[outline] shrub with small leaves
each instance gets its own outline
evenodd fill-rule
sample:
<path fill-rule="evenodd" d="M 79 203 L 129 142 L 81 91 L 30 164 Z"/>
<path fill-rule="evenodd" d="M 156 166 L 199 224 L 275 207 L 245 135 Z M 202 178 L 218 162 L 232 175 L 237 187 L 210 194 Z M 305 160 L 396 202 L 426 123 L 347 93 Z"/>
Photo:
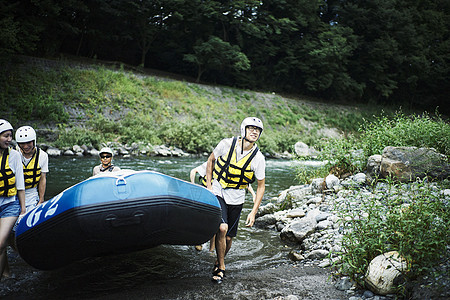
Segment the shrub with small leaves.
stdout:
<path fill-rule="evenodd" d="M 364 287 L 364 276 L 368 266 L 372 259 L 381 254 L 390 251 L 398 251 L 407 261 L 407 269 L 404 273 L 404 277 L 410 282 L 421 275 L 431 273 L 432 268 L 443 260 L 448 260 L 448 251 L 450 235 L 450 214 L 449 199 L 442 194 L 435 183 L 419 182 L 408 184 L 396 184 L 390 182 L 384 183 L 374 191 L 374 197 L 369 197 L 361 192 L 353 197 L 343 198 L 336 202 L 334 208 L 341 220 L 341 228 L 343 233 L 341 261 L 335 265 L 340 273 L 348 275 L 360 285 Z"/>

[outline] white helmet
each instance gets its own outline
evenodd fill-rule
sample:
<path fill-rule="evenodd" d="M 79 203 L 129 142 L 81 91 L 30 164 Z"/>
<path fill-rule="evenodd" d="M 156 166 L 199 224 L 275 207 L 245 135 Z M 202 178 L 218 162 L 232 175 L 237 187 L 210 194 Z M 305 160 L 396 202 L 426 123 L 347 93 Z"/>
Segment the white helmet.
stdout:
<path fill-rule="evenodd" d="M 254 117 L 247 117 L 242 121 L 240 129 L 241 131 L 241 137 L 245 138 L 246 134 L 246 127 L 249 126 L 254 126 L 260 128 L 261 130 L 258 140 L 261 135 L 263 130 L 263 125 L 262 121 L 258 118 Z"/>
<path fill-rule="evenodd" d="M 0 134 L 4 132 L 5 131 L 9 130 L 13 131 L 13 128 L 11 124 L 7 121 L 3 119 L 0 119 Z"/>
<path fill-rule="evenodd" d="M 112 155 L 113 156 L 114 156 L 113 151 L 112 152 L 111 148 L 107 147 L 104 147 L 100 150 L 99 155 L 100 157 L 102 153 L 107 153 Z"/>
<path fill-rule="evenodd" d="M 17 143 L 24 143 L 32 141 L 36 144 L 36 133 L 34 129 L 30 126 L 23 126 L 19 128 L 18 128 L 15 135 L 15 139 Z"/>

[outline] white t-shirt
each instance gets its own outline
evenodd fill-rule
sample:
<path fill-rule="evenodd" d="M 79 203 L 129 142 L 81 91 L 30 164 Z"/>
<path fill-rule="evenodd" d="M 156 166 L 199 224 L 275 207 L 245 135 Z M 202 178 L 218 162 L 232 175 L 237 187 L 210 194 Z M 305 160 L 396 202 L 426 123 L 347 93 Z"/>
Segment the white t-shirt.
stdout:
<path fill-rule="evenodd" d="M 239 205 L 245 203 L 245 189 L 231 189 L 233 188 L 224 189 L 218 181 L 214 179 L 212 185 L 213 193 L 223 198 L 226 203 L 230 205 Z M 250 168 L 254 173 L 257 180 L 261 180 L 265 178 L 265 159 L 263 154 L 259 151 L 252 160 L 250 166 Z M 213 152 L 214 156 L 216 160 L 221 156 L 226 156 L 232 144 L 233 138 L 228 138 L 222 140 L 216 147 Z M 237 141 L 235 149 L 237 161 L 241 160 L 244 157 L 257 145 L 255 145 L 251 150 L 245 151 L 241 154 L 241 150 Z"/>
<path fill-rule="evenodd" d="M 206 175 L 207 162 L 204 162 L 203 164 L 197 167 L 196 168 L 197 171 L 200 176 L 203 177 Z"/>
<path fill-rule="evenodd" d="M 39 200 L 38 186 L 35 187 L 26 189 L 25 190 L 25 199 L 27 210 L 28 211 L 29 206 L 35 206 Z M 48 173 L 49 169 L 48 168 L 48 154 L 40 148 L 39 159 L 39 165 L 41 168 L 41 172 L 44 173 Z M 30 162 L 32 158 L 28 159 L 24 157 L 22 153 L 20 151 L 22 163 L 26 165 Z"/>
<path fill-rule="evenodd" d="M 93 176 L 97 175 L 104 172 L 116 172 L 121 170 L 120 167 L 113 165 L 112 164 L 112 169 L 108 169 L 105 171 L 101 171 L 102 169 L 102 164 L 98 165 L 93 168 Z"/>
<path fill-rule="evenodd" d="M 9 155 L 9 166 L 15 175 L 15 183 L 17 190 L 24 190 L 25 188 L 24 178 L 23 173 L 23 168 L 20 156 L 21 156 L 19 152 L 13 149 L 11 149 Z M 0 197 L 0 205 L 3 205 L 8 203 L 13 202 L 16 200 L 16 196 L 11 196 L 13 197 Z"/>

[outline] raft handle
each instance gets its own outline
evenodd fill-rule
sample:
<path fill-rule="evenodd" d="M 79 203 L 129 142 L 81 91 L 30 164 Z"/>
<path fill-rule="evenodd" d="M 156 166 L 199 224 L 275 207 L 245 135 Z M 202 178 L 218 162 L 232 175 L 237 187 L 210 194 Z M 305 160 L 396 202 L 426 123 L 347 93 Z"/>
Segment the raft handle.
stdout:
<path fill-rule="evenodd" d="M 118 177 L 115 184 L 116 184 L 116 186 L 122 185 L 126 185 L 127 183 L 124 177 Z M 121 183 L 122 182 L 124 183 Z"/>
<path fill-rule="evenodd" d="M 116 215 L 112 214 L 108 215 L 105 219 L 105 221 L 109 222 L 112 227 L 119 227 L 133 225 L 140 224 L 142 221 L 142 217 L 146 214 L 142 211 L 136 211 L 132 216 L 126 217 L 119 217 Z"/>

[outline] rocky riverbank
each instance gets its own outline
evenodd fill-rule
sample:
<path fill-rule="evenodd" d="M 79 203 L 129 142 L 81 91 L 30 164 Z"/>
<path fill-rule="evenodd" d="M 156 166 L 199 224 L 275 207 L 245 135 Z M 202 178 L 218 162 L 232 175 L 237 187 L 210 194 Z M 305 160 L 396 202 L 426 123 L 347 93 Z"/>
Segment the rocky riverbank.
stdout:
<path fill-rule="evenodd" d="M 193 154 L 176 147 L 163 145 L 152 145 L 147 143 L 139 142 L 132 143 L 131 145 L 114 142 L 103 143 L 102 146 L 111 148 L 115 154 L 123 157 L 140 156 L 140 155 L 147 156 L 178 157 L 192 156 L 195 155 L 208 156 L 210 153 Z M 84 145 L 81 146 L 77 145 L 70 147 L 57 148 L 46 144 L 40 144 L 37 146 L 46 151 L 49 156 L 53 157 L 66 156 L 70 157 L 97 156 L 99 155 L 99 150 L 95 148 Z M 272 155 L 265 153 L 265 157 L 291 159 L 295 156 L 287 152 L 282 153 L 276 153 Z"/>
<path fill-rule="evenodd" d="M 307 185 L 293 186 L 282 192 L 268 204 L 261 207 L 254 226 L 280 232 L 280 238 L 293 248 L 290 254 L 291 260 L 308 265 L 316 265 L 326 269 L 340 262 L 342 250 L 342 241 L 344 237 L 344 231 L 342 215 L 337 209 L 343 206 L 356 208 L 368 199 L 379 201 L 386 196 L 386 190 L 392 188 L 385 183 L 379 183 L 374 187 L 367 184 L 367 176 L 362 172 L 341 180 L 333 175 L 323 178 L 314 179 L 312 183 Z M 448 299 L 450 295 L 450 284 L 448 276 L 448 260 L 441 267 L 442 274 L 434 278 L 423 278 L 416 282 L 412 290 L 412 299 Z M 364 289 L 358 286 L 347 277 L 338 277 L 335 285 L 336 289 L 343 290 L 351 300 L 370 299 L 394 299 L 396 295 L 376 295 L 373 291 Z M 396 186 L 396 195 L 403 195 L 404 199 L 403 204 L 407 204 L 410 197 L 419 187 L 417 183 L 406 183 Z M 430 183 L 429 187 L 440 201 L 445 202 L 448 209 L 450 201 L 450 189 L 439 190 L 435 183 Z"/>

